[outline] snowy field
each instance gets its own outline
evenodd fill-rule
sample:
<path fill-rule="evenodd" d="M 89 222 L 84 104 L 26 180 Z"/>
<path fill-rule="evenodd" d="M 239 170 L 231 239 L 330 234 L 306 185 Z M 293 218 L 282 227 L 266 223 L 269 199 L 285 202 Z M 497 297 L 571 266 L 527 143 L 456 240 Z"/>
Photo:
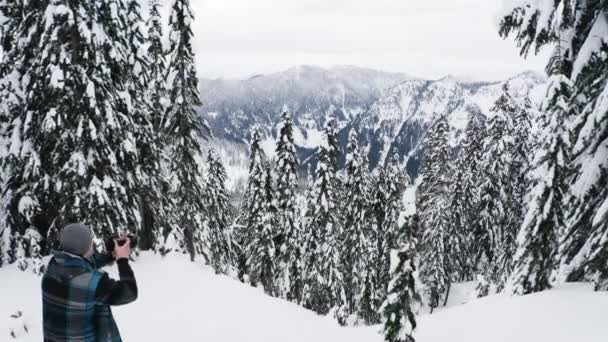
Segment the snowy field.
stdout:
<path fill-rule="evenodd" d="M 242 342 L 325 342 L 341 341 L 356 342 L 381 342 L 380 327 L 341 328 L 332 320 L 318 316 L 300 307 L 284 301 L 267 297 L 263 292 L 222 276 L 216 276 L 210 268 L 188 262 L 186 257 L 170 256 L 161 261 L 159 256 L 144 254 L 133 265 L 139 284 L 139 298 L 135 303 L 113 309 L 124 341 L 189 341 Z M 499 296 L 470 301 L 470 286 L 456 286 L 448 308 L 444 308 L 431 315 L 419 316 L 418 342 L 602 342 L 608 341 L 608 326 L 605 313 L 608 306 L 608 293 L 594 293 L 587 285 L 574 285 L 535 295 L 514 298 Z M 0 269 L 0 341 L 10 341 L 9 330 L 25 321 L 29 331 L 17 341 L 41 341 L 41 314 L 40 279 L 29 272 L 21 272 L 12 267 Z M 25 320 L 9 318 L 19 310 L 24 312 Z"/>

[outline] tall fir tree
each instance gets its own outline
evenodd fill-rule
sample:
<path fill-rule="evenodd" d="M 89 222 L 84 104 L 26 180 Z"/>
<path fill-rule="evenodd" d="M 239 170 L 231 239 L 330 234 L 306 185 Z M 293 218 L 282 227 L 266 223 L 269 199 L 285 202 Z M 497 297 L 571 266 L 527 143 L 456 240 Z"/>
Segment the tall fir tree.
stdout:
<path fill-rule="evenodd" d="M 148 40 L 149 72 L 149 96 L 151 114 L 153 127 L 156 132 L 162 132 L 161 127 L 161 123 L 166 112 L 166 106 L 165 97 L 167 96 L 166 71 L 167 66 L 166 55 L 163 44 L 163 38 L 164 34 L 162 18 L 160 13 L 161 9 L 160 0 L 151 0 L 149 4 L 149 16 L 146 24 L 148 32 Z"/>
<path fill-rule="evenodd" d="M 265 187 L 266 183 L 266 175 L 263 154 L 261 147 L 261 135 L 259 130 L 255 128 L 251 136 L 249 158 L 250 160 L 248 181 L 246 193 L 245 217 L 245 229 L 243 229 L 239 237 L 242 252 L 241 259 L 239 263 L 239 271 L 240 277 L 244 280 L 248 279 L 251 284 L 255 286 L 258 282 L 258 274 L 254 273 L 252 262 L 257 262 L 258 246 L 255 244 L 259 234 L 263 232 L 271 235 L 270 241 L 272 241 L 272 232 L 264 232 L 267 218 L 266 213 L 267 208 Z M 265 271 L 260 265 L 258 271 Z M 266 244 L 267 240 L 259 241 Z M 259 251 L 265 252 L 260 247 Z"/>
<path fill-rule="evenodd" d="M 518 238 L 519 243 L 517 253 L 515 257 L 515 267 L 510 279 L 511 293 L 522 295 L 545 290 L 551 287 L 551 279 L 557 263 L 558 235 L 564 228 L 563 202 L 568 161 L 568 139 L 564 124 L 567 114 L 567 100 L 571 95 L 571 82 L 561 75 L 555 75 L 550 79 L 549 94 L 548 100 L 543 105 L 540 123 L 542 131 L 540 137 L 540 145 L 534 161 L 533 178 L 532 188 L 528 197 L 525 216 Z"/>
<path fill-rule="evenodd" d="M 235 262 L 235 255 L 233 250 L 234 244 L 232 235 L 229 229 L 230 221 L 230 204 L 226 187 L 227 174 L 223 164 L 220 158 L 214 150 L 209 149 L 207 157 L 207 162 L 208 168 L 207 177 L 206 202 L 208 214 L 208 222 L 210 242 L 210 262 L 216 273 L 227 274 L 229 269 Z"/>
<path fill-rule="evenodd" d="M 171 178 L 169 156 L 164 153 L 167 140 L 167 136 L 161 125 L 167 112 L 167 99 L 168 95 L 167 86 L 167 56 L 163 44 L 163 24 L 161 16 L 161 5 L 159 0 L 150 0 L 149 5 L 149 15 L 146 23 L 148 34 L 148 48 L 147 53 L 149 58 L 148 73 L 149 81 L 147 85 L 148 92 L 147 96 L 149 116 L 155 140 L 158 166 L 156 170 L 158 177 L 156 188 L 151 191 L 155 197 L 151 198 L 152 205 L 148 204 L 144 206 L 144 222 L 147 226 L 147 230 L 142 231 L 141 241 L 142 249 L 149 247 L 162 250 L 164 242 L 170 232 L 178 230 L 175 226 L 176 218 L 171 213 L 175 212 L 175 203 L 171 196 L 166 196 L 170 189 L 169 182 Z"/>
<path fill-rule="evenodd" d="M 6 160 L 9 154 L 9 142 L 11 137 L 9 128 L 11 123 L 11 114 L 21 106 L 23 96 L 21 92 L 21 81 L 18 70 L 14 67 L 20 56 L 21 47 L 16 45 L 16 41 L 24 34 L 20 27 L 23 17 L 24 4 L 22 0 L 0 0 L 0 50 L 1 54 L 0 63 L 0 135 L 3 142 L 0 146 L 0 157 L 2 161 L 0 176 L 0 182 L 5 183 L 7 176 Z M 5 224 L 6 215 L 4 206 L 0 211 L 1 218 L 0 239 L 0 265 L 16 262 L 14 243 L 16 241 L 11 227 Z M 33 59 L 25 59 L 25 63 L 32 63 Z"/>
<path fill-rule="evenodd" d="M 374 243 L 377 256 L 376 267 L 376 285 L 374 297 L 374 307 L 379 316 L 374 317 L 376 321 L 380 319 L 380 307 L 386 299 L 389 289 L 389 285 L 391 278 L 391 252 L 400 248 L 399 244 L 400 234 L 400 216 L 403 210 L 403 194 L 410 181 L 408 176 L 401 168 L 398 155 L 396 154 L 389 159 L 387 164 L 381 173 L 381 183 L 377 185 L 377 192 L 382 192 L 382 195 L 376 194 L 377 202 L 373 206 L 381 206 L 380 215 L 384 216 L 375 232 L 376 236 Z"/>
<path fill-rule="evenodd" d="M 151 63 L 144 50 L 146 42 L 143 31 L 144 23 L 139 2 L 135 0 L 128 0 L 127 5 L 127 38 L 128 42 L 127 59 L 128 67 L 126 77 L 126 82 L 130 100 L 125 104 L 130 112 L 133 120 L 139 128 L 135 135 L 139 160 L 137 172 L 137 179 L 141 217 L 140 242 L 139 247 L 143 250 L 148 250 L 158 246 L 158 241 L 162 241 L 163 230 L 168 229 L 168 213 L 173 211 L 168 205 L 169 201 L 165 199 L 165 194 L 162 190 L 164 180 L 161 172 L 160 145 L 160 132 L 155 131 L 152 122 L 154 118 L 150 101 L 149 92 L 150 76 L 149 72 Z"/>
<path fill-rule="evenodd" d="M 603 242 L 608 234 L 608 223 L 606 211 L 608 199 L 608 191 L 604 185 L 608 182 L 608 162 L 605 156 L 608 132 L 608 105 L 605 100 L 608 89 L 606 66 L 607 45 L 603 33 L 608 25 L 605 1 L 572 1 L 560 0 L 547 5 L 532 1 L 514 3 L 501 20 L 499 33 L 504 37 L 513 36 L 521 47 L 521 54 L 526 56 L 532 47 L 537 52 L 545 45 L 555 43 L 555 51 L 548 63 L 547 70 L 556 69 L 572 82 L 572 96 L 567 100 L 568 116 L 565 121 L 571 137 L 570 162 L 568 167 L 571 171 L 566 179 L 565 222 L 566 227 L 560 235 L 560 244 L 558 258 L 561 263 L 557 281 L 579 281 L 585 279 L 595 279 L 598 290 L 608 288 L 608 248 Z"/>
<path fill-rule="evenodd" d="M 279 235 L 284 235 L 283 243 L 278 248 L 278 255 L 277 284 L 279 295 L 297 303 L 301 302 L 303 281 L 302 254 L 302 234 L 298 220 L 296 191 L 298 184 L 297 171 L 299 163 L 296 152 L 293 134 L 293 126 L 291 115 L 288 110 L 284 109 L 281 119 L 280 131 L 276 149 L 277 161 L 276 169 L 277 181 L 276 198 L 277 202 Z"/>
<path fill-rule="evenodd" d="M 169 31 L 170 47 L 168 53 L 167 79 L 169 84 L 168 99 L 172 105 L 168 107 L 161 124 L 167 144 L 165 153 L 171 157 L 168 168 L 170 175 L 170 194 L 177 209 L 175 216 L 175 221 L 182 231 L 174 231 L 173 233 L 194 260 L 196 254 L 201 253 L 208 261 L 208 246 L 205 246 L 207 229 L 205 224 L 206 208 L 204 201 L 205 187 L 201 166 L 202 160 L 201 137 L 211 137 L 208 125 L 200 119 L 196 112 L 196 107 L 201 105 L 198 87 L 198 77 L 196 71 L 192 44 L 193 36 L 191 25 L 195 20 L 189 0 L 174 0 L 169 21 Z"/>
<path fill-rule="evenodd" d="M 13 63 L 8 72 L 21 83 L 7 94 L 10 99 L 20 98 L 11 109 L 4 134 L 11 137 L 8 153 L 3 159 L 8 175 L 5 197 L 7 226 L 14 236 L 25 237 L 25 229 L 34 229 L 48 241 L 44 249 L 40 249 L 30 245 L 27 255 L 37 250 L 47 253 L 50 245 L 57 240 L 60 228 L 68 222 L 82 221 L 91 225 L 99 239 L 126 229 L 137 232 L 140 224 L 139 199 L 143 193 L 138 186 L 140 158 L 137 149 L 138 138 L 146 124 L 146 117 L 140 119 L 131 106 L 132 95 L 143 96 L 129 92 L 127 77 L 129 68 L 128 59 L 130 48 L 124 2 L 106 2 L 92 3 L 81 1 L 66 3 L 59 1 L 33 1 L 28 3 L 17 36 L 18 44 L 14 44 L 8 56 Z M 20 94 L 18 88 L 29 90 Z"/>
<path fill-rule="evenodd" d="M 515 158 L 514 154 L 513 119 L 519 109 L 509 93 L 509 87 L 506 83 L 503 88 L 503 92 L 492 108 L 493 115 L 488 122 L 487 137 L 484 146 L 483 168 L 485 172 L 481 186 L 481 193 L 479 213 L 479 222 L 490 242 L 490 247 L 485 256 L 487 263 L 483 272 L 488 280 L 499 290 L 503 289 L 506 281 L 512 270 L 513 258 L 517 247 L 516 242 L 517 233 L 521 223 L 521 206 L 522 201 L 517 190 L 520 175 L 513 165 Z"/>
<path fill-rule="evenodd" d="M 418 262 L 417 257 L 415 231 L 415 218 L 410 217 L 399 237 L 397 241 L 398 249 L 392 252 L 393 258 L 397 261 L 391 268 L 391 280 L 389 284 L 389 289 L 386 301 L 383 307 L 385 341 L 390 342 L 415 342 L 414 333 L 417 326 L 416 317 L 418 308 L 421 302 L 418 280 L 417 269 Z"/>
<path fill-rule="evenodd" d="M 359 312 L 359 301 L 362 295 L 364 283 L 371 269 L 368 264 L 371 242 L 371 231 L 369 227 L 368 199 L 367 186 L 364 179 L 364 170 L 367 166 L 363 164 L 363 159 L 358 144 L 358 133 L 353 130 L 349 135 L 347 150 L 345 172 L 345 202 L 349 205 L 345 208 L 344 231 L 341 244 L 342 248 L 341 255 L 344 278 L 344 287 L 346 295 L 348 315 Z"/>
<path fill-rule="evenodd" d="M 569 125 L 572 139 L 570 174 L 567 180 L 570 189 L 567 201 L 567 229 L 563 236 L 560 257 L 562 265 L 560 279 L 573 280 L 590 280 L 594 282 L 597 290 L 608 291 L 608 217 L 608 157 L 608 74 L 608 43 L 603 40 L 599 43 L 596 37 L 606 30 L 608 23 L 605 7 L 602 14 L 597 19 L 586 43 L 588 45 L 601 44 L 592 53 L 588 61 L 580 60 L 574 66 L 580 69 L 574 78 L 575 90 L 571 100 Z"/>
<path fill-rule="evenodd" d="M 343 309 L 346 304 L 342 273 L 340 267 L 339 239 L 342 234 L 341 219 L 336 211 L 338 194 L 336 187 L 337 151 L 337 132 L 335 119 L 331 114 L 326 121 L 325 130 L 325 140 L 320 148 L 314 188 L 307 208 L 306 219 L 307 224 L 305 242 L 305 271 L 306 275 L 303 293 L 303 302 L 305 307 L 323 315 L 335 310 L 334 314 L 344 323 Z"/>
<path fill-rule="evenodd" d="M 480 194 L 479 190 L 483 175 L 482 165 L 484 148 L 484 140 L 486 132 L 486 118 L 481 112 L 473 111 L 465 131 L 465 136 L 460 156 L 456 162 L 456 168 L 450 181 L 451 201 L 451 211 L 453 215 L 452 224 L 460 245 L 460 252 L 456 260 L 458 280 L 463 281 L 471 281 L 475 279 L 478 264 L 482 255 L 490 249 L 489 237 L 480 226 L 477 218 L 480 201 Z"/>
<path fill-rule="evenodd" d="M 385 253 L 388 243 L 385 241 L 386 237 L 383 228 L 386 215 L 387 191 L 390 180 L 386 175 L 386 168 L 381 167 L 374 170 L 372 177 L 372 182 L 374 186 L 370 211 L 371 219 L 371 225 L 374 236 L 375 250 L 376 252 L 372 259 L 374 263 L 376 289 L 374 298 L 376 308 L 384 303 L 388 289 L 388 283 L 390 280 L 390 265 L 387 269 L 387 258 Z"/>
<path fill-rule="evenodd" d="M 276 295 L 275 277 L 276 271 L 275 259 L 276 253 L 275 241 L 276 241 L 275 221 L 276 209 L 273 198 L 272 177 L 270 166 L 267 165 L 264 175 L 263 194 L 261 206 L 261 212 L 255 214 L 256 220 L 254 223 L 253 238 L 251 242 L 251 251 L 248 264 L 251 266 L 250 278 L 254 286 L 259 284 L 263 287 L 266 293 L 273 296 Z"/>
<path fill-rule="evenodd" d="M 421 243 L 421 279 L 425 285 L 431 311 L 440 305 L 440 300 L 444 295 L 447 299 L 447 294 L 451 281 L 452 262 L 450 252 L 453 238 L 450 234 L 450 224 L 451 216 L 449 204 L 449 185 L 450 167 L 448 139 L 450 130 L 446 115 L 442 115 L 432 126 L 425 139 L 425 158 L 422 171 L 422 179 L 418 188 L 417 201 L 417 207 L 419 212 L 423 237 Z"/>

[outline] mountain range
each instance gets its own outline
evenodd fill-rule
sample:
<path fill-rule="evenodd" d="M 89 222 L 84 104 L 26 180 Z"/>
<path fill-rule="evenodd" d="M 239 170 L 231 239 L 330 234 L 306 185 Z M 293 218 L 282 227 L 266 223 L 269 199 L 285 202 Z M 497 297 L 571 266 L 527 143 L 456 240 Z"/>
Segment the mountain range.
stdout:
<path fill-rule="evenodd" d="M 322 141 L 325 118 L 331 112 L 336 116 L 340 132 L 341 163 L 343 163 L 348 134 L 353 129 L 358 131 L 361 144 L 366 147 L 371 169 L 383 164 L 389 155 L 398 155 L 411 177 L 416 177 L 421 153 L 421 144 L 428 129 L 440 114 L 448 115 L 452 131 L 450 142 L 454 147 L 458 146 L 470 115 L 478 113 L 491 116 L 490 109 L 501 93 L 504 83 L 508 81 L 511 94 L 518 99 L 530 98 L 534 104 L 543 96 L 546 80 L 543 75 L 528 71 L 499 82 L 473 82 L 449 76 L 435 80 L 418 79 L 407 74 L 386 72 L 349 66 L 341 66 L 328 69 L 311 66 L 298 66 L 285 71 L 266 75 L 258 75 L 244 80 L 202 79 L 200 85 L 203 104 L 199 114 L 208 121 L 215 138 L 214 144 L 226 157 L 229 168 L 245 169 L 238 173 L 238 177 L 246 175 L 247 163 L 247 143 L 253 127 L 259 127 L 265 137 L 263 147 L 268 157 L 272 159 L 278 131 L 277 127 L 281 113 L 286 107 L 292 113 L 294 124 L 294 135 L 303 171 L 316 165 L 316 151 Z"/>

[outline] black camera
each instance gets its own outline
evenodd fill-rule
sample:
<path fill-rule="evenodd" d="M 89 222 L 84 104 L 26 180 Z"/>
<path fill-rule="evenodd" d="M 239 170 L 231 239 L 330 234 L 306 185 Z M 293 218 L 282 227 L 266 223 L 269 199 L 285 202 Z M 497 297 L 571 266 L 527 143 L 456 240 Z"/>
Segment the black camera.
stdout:
<path fill-rule="evenodd" d="M 116 239 L 116 243 L 120 246 L 122 246 L 128 241 L 130 241 L 130 248 L 133 249 L 137 247 L 138 243 L 138 237 L 133 234 L 129 234 L 125 236 L 113 236 L 107 239 L 105 243 L 106 251 L 110 253 L 114 251 L 115 247 L 115 241 Z"/>

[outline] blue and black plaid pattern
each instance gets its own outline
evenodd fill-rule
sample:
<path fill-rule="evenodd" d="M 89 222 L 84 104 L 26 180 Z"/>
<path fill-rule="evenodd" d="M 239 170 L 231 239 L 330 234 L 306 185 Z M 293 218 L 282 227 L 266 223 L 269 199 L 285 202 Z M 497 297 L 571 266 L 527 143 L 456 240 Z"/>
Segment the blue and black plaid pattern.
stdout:
<path fill-rule="evenodd" d="M 95 270 L 91 264 L 82 258 L 59 252 L 52 259 L 42 281 L 43 304 L 44 342 L 121 342 L 120 336 L 109 306 L 97 303 L 96 298 L 96 291 L 104 273 Z"/>

